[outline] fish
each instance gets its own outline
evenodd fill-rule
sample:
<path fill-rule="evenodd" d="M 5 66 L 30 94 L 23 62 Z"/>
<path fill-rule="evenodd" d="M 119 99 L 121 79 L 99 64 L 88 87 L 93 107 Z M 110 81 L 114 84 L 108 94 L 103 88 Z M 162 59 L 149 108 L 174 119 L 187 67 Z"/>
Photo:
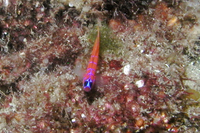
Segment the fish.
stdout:
<path fill-rule="evenodd" d="M 93 48 L 89 62 L 87 68 L 86 72 L 83 78 L 83 87 L 84 91 L 88 92 L 93 88 L 95 81 L 95 76 L 97 68 L 98 61 L 99 57 L 99 53 L 100 41 L 100 36 L 99 27 L 97 30 L 97 35 Z"/>

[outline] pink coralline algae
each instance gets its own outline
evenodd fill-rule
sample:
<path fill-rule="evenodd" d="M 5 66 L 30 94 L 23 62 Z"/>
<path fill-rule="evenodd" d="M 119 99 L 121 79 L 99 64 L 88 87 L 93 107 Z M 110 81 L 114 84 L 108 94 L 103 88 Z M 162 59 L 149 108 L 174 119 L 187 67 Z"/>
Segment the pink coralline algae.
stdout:
<path fill-rule="evenodd" d="M 155 0 L 147 1 L 143 1 L 131 0 L 127 1 L 109 0 L 90 0 L 84 1 L 80 0 L 56 1 L 52 0 L 32 1 L 1 0 L 0 5 L 0 61 L 0 132 L 67 133 L 99 133 L 103 132 L 108 133 L 112 132 L 131 133 L 137 132 L 142 133 L 171 132 L 171 133 L 186 132 L 199 132 L 200 117 L 199 90 L 199 50 L 200 20 L 199 11 L 200 3 L 193 1 L 166 0 L 160 1 Z M 87 65 L 95 39 L 92 35 L 98 25 L 100 32 L 100 51 L 96 74 L 96 79 L 93 89 L 89 92 L 83 91 L 82 82 L 83 74 L 86 70 Z"/>

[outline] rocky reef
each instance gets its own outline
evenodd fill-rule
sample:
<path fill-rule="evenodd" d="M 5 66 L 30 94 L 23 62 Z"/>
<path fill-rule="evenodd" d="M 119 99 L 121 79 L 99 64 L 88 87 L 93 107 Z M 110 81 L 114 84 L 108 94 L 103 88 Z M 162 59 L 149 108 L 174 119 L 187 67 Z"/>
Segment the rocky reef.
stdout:
<path fill-rule="evenodd" d="M 183 0 L 90 0 L 39 0 L 35 1 L 31 0 L 0 0 L 0 129 L 2 133 L 12 132 L 15 133 L 91 133 L 161 133 L 170 132 L 175 133 L 182 132 L 187 133 L 191 132 L 195 133 L 200 131 L 200 105 L 199 101 L 200 95 L 200 19 L 200 2 L 193 0 L 189 1 Z M 100 51 L 97 74 L 94 88 L 89 92 L 84 92 L 82 85 L 82 79 L 86 69 L 97 32 L 97 26 L 100 30 Z"/>

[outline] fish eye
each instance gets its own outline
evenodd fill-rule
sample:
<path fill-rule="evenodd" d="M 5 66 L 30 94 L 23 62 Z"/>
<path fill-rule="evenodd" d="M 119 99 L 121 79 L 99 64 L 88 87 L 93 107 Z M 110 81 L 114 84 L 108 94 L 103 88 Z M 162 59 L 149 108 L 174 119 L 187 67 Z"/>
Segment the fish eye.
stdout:
<path fill-rule="evenodd" d="M 92 87 L 92 82 L 89 83 L 90 87 Z"/>
<path fill-rule="evenodd" d="M 88 82 L 87 79 L 84 83 L 84 87 L 87 86 Z"/>

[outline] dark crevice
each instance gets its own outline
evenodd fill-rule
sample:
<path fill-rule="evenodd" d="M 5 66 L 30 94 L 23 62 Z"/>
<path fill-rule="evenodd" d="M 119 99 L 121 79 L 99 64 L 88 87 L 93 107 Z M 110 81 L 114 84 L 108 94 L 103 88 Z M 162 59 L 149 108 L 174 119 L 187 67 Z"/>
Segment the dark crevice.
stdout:
<path fill-rule="evenodd" d="M 112 18 L 120 18 L 133 19 L 136 14 L 140 14 L 141 13 L 148 8 L 149 4 L 153 1 L 151 0 L 131 0 L 127 1 L 115 0 L 104 0 L 105 3 L 103 9 L 109 12 L 109 17 Z"/>

